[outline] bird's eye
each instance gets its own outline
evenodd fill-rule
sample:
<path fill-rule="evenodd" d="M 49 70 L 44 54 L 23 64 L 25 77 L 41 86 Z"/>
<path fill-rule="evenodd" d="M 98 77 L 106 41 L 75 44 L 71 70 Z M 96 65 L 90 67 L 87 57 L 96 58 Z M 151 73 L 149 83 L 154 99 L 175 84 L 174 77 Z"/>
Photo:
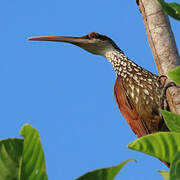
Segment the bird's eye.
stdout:
<path fill-rule="evenodd" d="M 89 39 L 94 39 L 95 37 L 95 39 L 99 38 L 99 34 L 95 32 L 92 32 L 88 34 Z"/>

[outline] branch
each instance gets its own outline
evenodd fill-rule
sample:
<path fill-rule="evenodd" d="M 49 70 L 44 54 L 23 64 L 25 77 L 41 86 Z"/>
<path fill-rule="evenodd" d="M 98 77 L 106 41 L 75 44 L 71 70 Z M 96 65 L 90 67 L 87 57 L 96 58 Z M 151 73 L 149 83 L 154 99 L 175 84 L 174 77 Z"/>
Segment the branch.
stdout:
<path fill-rule="evenodd" d="M 180 65 L 180 59 L 176 45 L 176 44 L 173 33 L 171 29 L 171 28 L 168 16 L 165 14 L 159 4 L 154 0 L 139 0 L 139 2 L 138 2 L 145 26 L 146 31 L 148 39 L 152 52 L 158 71 L 160 75 L 166 75 L 168 71 L 175 68 L 178 65 Z M 167 94 L 167 98 L 171 111 L 175 113 L 180 114 L 180 90 L 179 88 L 171 87 L 173 88 L 169 88 Z"/>

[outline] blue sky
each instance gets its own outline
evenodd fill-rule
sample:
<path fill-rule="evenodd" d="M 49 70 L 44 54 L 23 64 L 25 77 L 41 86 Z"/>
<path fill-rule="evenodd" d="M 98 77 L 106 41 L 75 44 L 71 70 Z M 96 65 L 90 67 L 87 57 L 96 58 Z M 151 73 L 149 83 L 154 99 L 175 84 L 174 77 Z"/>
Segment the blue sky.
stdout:
<path fill-rule="evenodd" d="M 127 144 L 136 139 L 136 137 L 130 129 L 120 113 L 115 102 L 114 93 L 115 74 L 109 62 L 102 57 L 90 54 L 72 45 L 59 43 L 45 42 L 28 42 L 26 39 L 31 36 L 48 35 L 68 35 L 81 36 L 93 31 L 105 34 L 112 38 L 125 53 L 128 57 L 143 67 L 155 73 L 157 72 L 148 43 L 141 15 L 135 1 L 122 1 L 114 0 L 110 1 L 82 0 L 74 1 L 60 0 L 33 0 L 29 1 L 15 0 L 7 0 L 1 2 L 0 11 L 0 27 L 1 36 L 0 47 L 1 51 L 0 56 L 0 118 L 1 122 L 0 137 L 1 139 L 9 137 L 19 137 L 19 131 L 23 124 L 28 123 L 39 130 L 45 154 L 47 172 L 50 180 L 69 180 L 80 176 L 88 171 L 99 168 L 111 166 L 115 165 L 129 158 L 135 158 L 138 162 L 129 162 L 119 174 L 116 179 L 136 179 L 140 180 L 163 179 L 155 170 L 167 168 L 160 161 L 146 155 L 130 150 L 126 148 Z M 180 42 L 180 23 L 171 19 L 172 27 L 177 41 L 178 49 Z"/>

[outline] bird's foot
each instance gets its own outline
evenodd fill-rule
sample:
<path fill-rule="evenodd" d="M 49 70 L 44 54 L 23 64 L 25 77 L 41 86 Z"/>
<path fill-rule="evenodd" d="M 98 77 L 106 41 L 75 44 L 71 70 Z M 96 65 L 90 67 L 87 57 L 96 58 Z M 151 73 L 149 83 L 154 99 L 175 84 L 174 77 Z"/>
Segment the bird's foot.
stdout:
<path fill-rule="evenodd" d="M 160 89 L 164 87 L 167 79 L 169 78 L 165 75 L 161 75 L 157 78 L 159 79 L 157 80 L 160 85 L 161 83 Z M 164 77 L 164 81 L 163 79 Z"/>
<path fill-rule="evenodd" d="M 168 88 L 173 87 L 180 88 L 179 84 L 178 86 L 175 82 L 170 82 L 165 85 L 165 82 L 163 88 L 161 92 L 160 101 L 160 108 L 163 109 L 167 109 L 165 108 L 166 106 L 165 107 L 166 97 L 166 93 L 168 89 Z M 160 79 L 161 77 L 162 76 L 159 77 Z M 165 76 L 166 78 L 168 77 L 166 76 Z M 161 75 L 163 76 L 165 75 Z"/>

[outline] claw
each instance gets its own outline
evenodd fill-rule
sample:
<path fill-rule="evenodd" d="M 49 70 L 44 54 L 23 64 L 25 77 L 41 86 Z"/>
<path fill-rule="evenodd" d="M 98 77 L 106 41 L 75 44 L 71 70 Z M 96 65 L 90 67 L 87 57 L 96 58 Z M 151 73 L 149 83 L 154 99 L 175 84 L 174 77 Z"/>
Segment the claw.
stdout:
<path fill-rule="evenodd" d="M 159 81 L 157 82 L 163 85 L 159 88 L 163 88 L 166 82 L 166 80 L 169 78 L 165 75 L 161 75 L 159 76 L 157 81 Z M 163 78 L 165 78 L 163 82 L 160 80 Z"/>
<path fill-rule="evenodd" d="M 164 101 L 165 103 L 167 89 L 174 86 L 178 88 L 180 88 L 179 84 L 178 86 L 175 82 L 170 82 L 168 83 L 163 87 L 162 92 L 160 98 L 160 105 L 161 109 L 165 109 L 165 108 Z M 161 77 L 162 76 L 158 77 L 161 78 Z"/>

